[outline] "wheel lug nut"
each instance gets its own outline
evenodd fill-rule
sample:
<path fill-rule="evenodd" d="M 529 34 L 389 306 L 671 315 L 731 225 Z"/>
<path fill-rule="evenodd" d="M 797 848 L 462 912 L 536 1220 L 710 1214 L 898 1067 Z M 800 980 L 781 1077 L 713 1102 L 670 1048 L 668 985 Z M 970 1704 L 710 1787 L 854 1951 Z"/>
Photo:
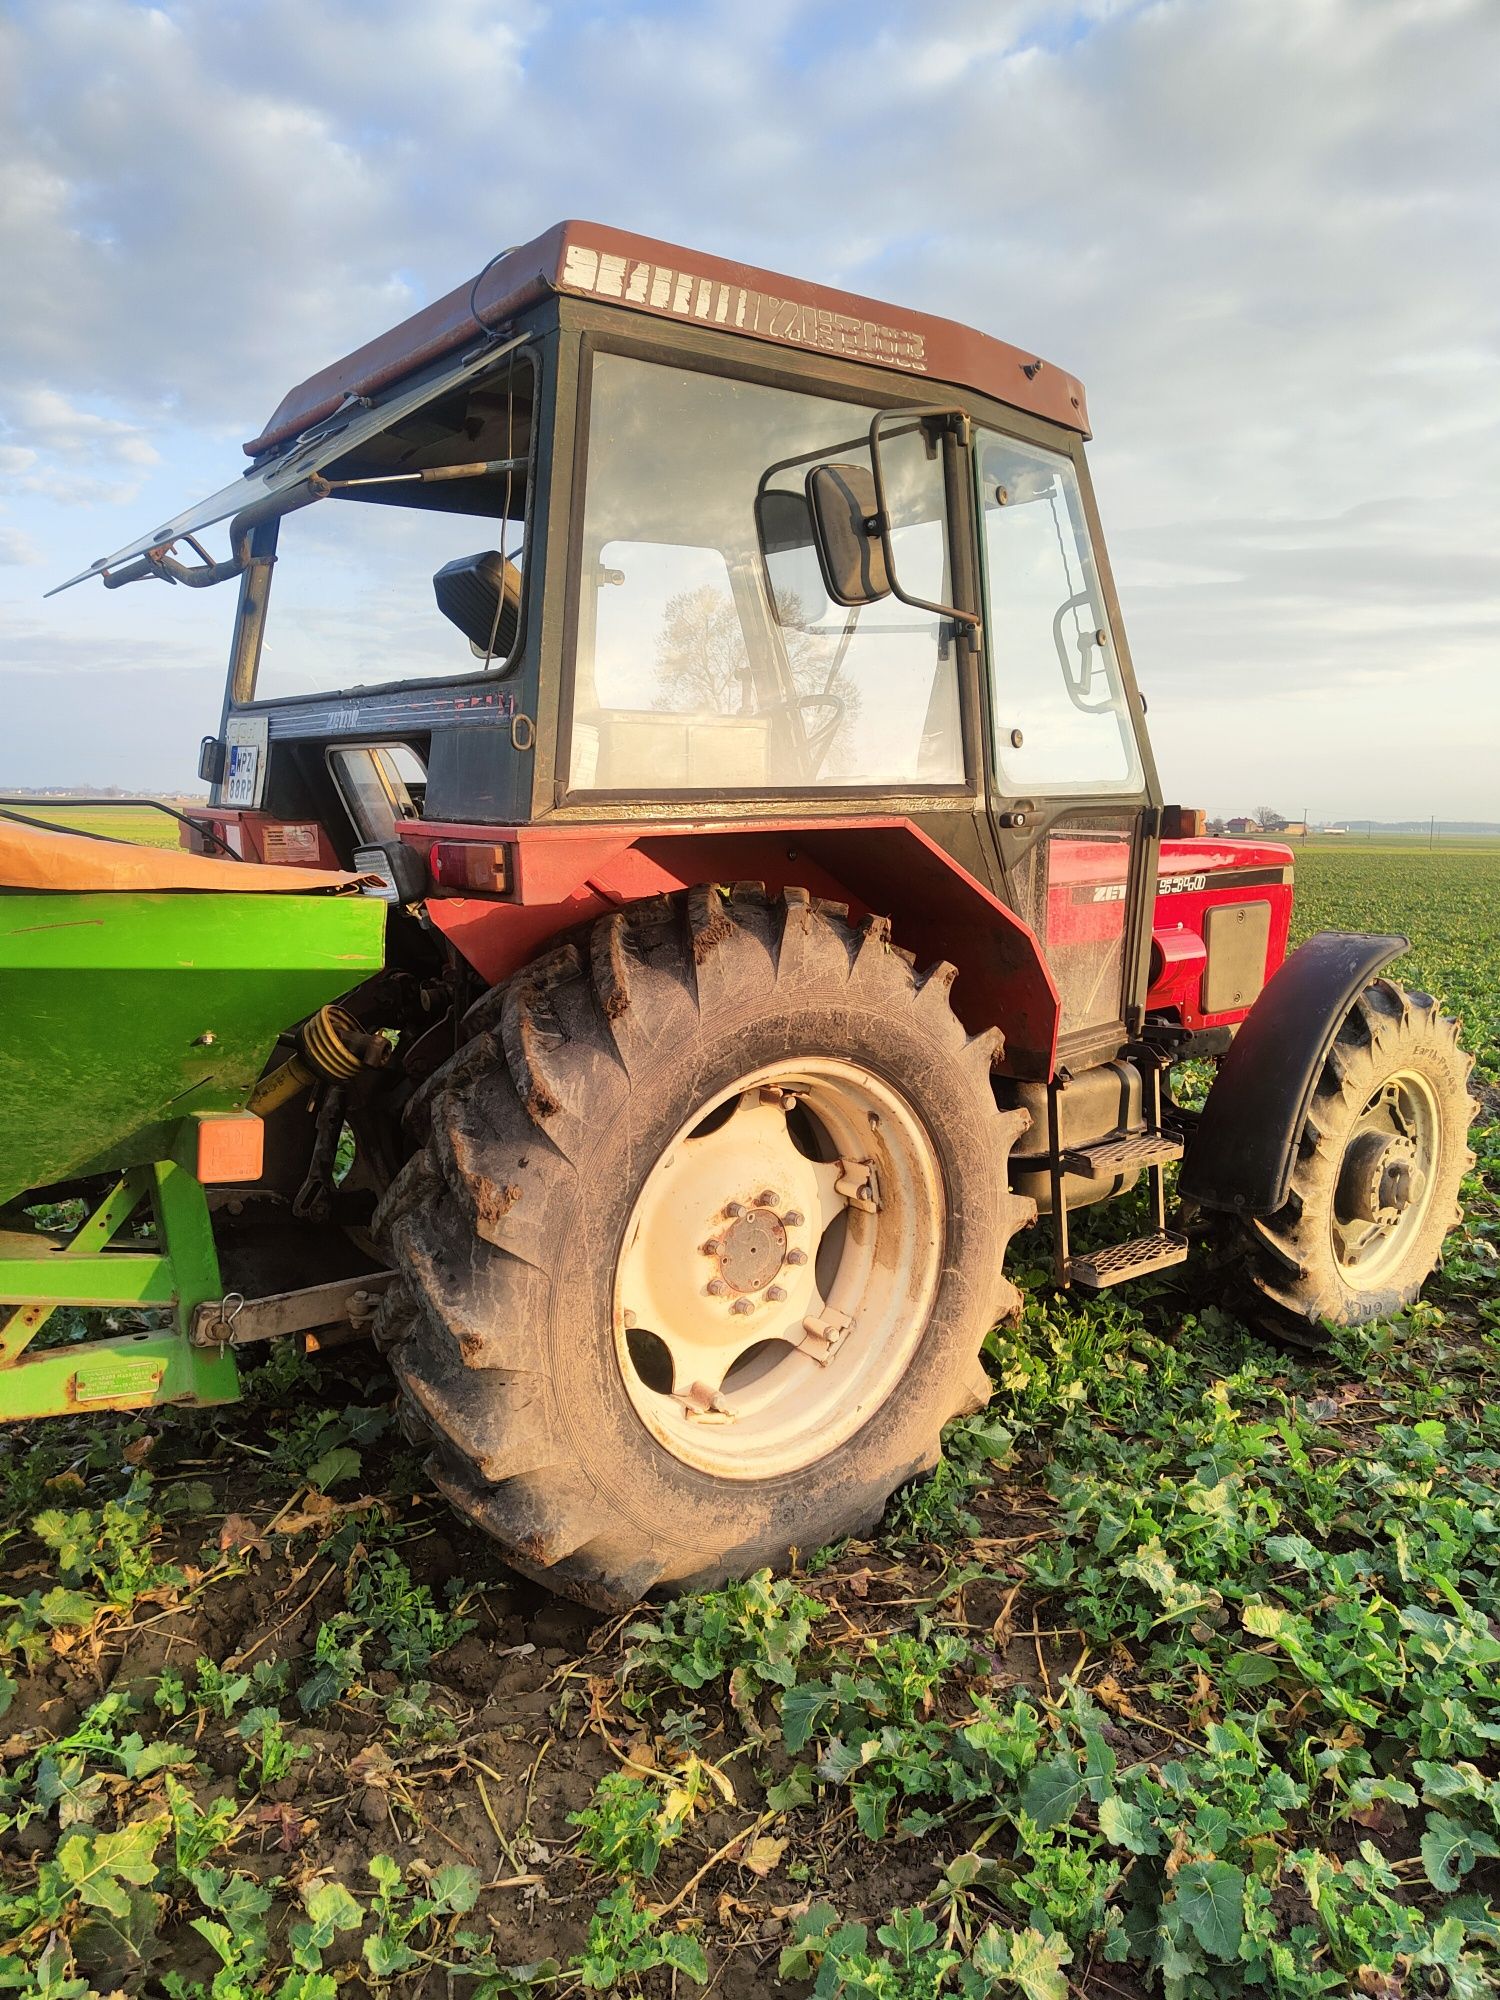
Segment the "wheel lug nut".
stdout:
<path fill-rule="evenodd" d="M 743 1213 L 742 1205 L 735 1201 L 730 1201 L 725 1204 L 723 1213 L 730 1219 L 737 1218 Z"/>
<path fill-rule="evenodd" d="M 715 1278 L 709 1281 L 705 1289 L 709 1295 L 717 1297 L 726 1295 L 729 1289 L 727 1282 L 721 1278 Z"/>
<path fill-rule="evenodd" d="M 721 1250 L 721 1243 L 716 1239 L 710 1238 L 701 1245 L 701 1254 L 708 1256 L 717 1256 Z"/>
<path fill-rule="evenodd" d="M 785 1289 L 777 1284 L 773 1284 L 766 1289 L 763 1296 L 767 1301 L 774 1302 L 784 1301 L 787 1295 Z"/>
<path fill-rule="evenodd" d="M 790 1208 L 781 1218 L 784 1227 L 791 1228 L 800 1227 L 805 1222 L 802 1212 Z"/>
<path fill-rule="evenodd" d="M 786 1253 L 785 1261 L 788 1265 L 797 1266 L 805 1264 L 807 1260 L 807 1253 L 801 1249 L 793 1248 Z"/>
<path fill-rule="evenodd" d="M 758 1197 L 758 1205 L 774 1208 L 777 1204 L 778 1197 L 774 1191 L 768 1190 L 762 1190 Z"/>
<path fill-rule="evenodd" d="M 753 1309 L 752 1303 L 749 1299 L 741 1297 L 735 1300 L 729 1310 L 736 1315 L 749 1314 Z"/>

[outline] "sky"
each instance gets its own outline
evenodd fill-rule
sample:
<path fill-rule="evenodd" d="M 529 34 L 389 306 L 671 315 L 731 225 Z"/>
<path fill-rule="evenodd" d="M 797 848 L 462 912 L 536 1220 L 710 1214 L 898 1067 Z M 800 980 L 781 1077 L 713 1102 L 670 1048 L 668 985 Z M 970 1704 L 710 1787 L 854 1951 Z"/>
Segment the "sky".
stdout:
<path fill-rule="evenodd" d="M 493 253 L 567 215 L 595 219 L 969 322 L 1081 375 L 1090 393 L 1093 477 L 1167 797 L 1226 813 L 1272 804 L 1288 816 L 1500 818 L 1500 14 L 1496 0 L 773 0 L 544 5 L 531 0 L 0 0 L 0 786 L 87 783 L 191 788 L 200 736 L 217 726 L 234 590 L 43 591 L 235 475 L 250 437 L 291 384 L 474 273 Z"/>

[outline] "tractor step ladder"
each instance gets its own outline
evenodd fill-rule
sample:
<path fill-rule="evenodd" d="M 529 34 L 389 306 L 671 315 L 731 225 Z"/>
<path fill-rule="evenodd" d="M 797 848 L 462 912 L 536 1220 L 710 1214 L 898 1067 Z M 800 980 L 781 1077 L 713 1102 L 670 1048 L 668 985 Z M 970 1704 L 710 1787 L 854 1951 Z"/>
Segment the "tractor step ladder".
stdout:
<path fill-rule="evenodd" d="M 1138 1133 L 1114 1133 L 1091 1145 L 1062 1150 L 1063 1173 L 1101 1179 L 1181 1160 L 1184 1149 L 1183 1140 L 1172 1133 L 1146 1131 Z"/>
<path fill-rule="evenodd" d="M 1054 1081 L 1048 1088 L 1048 1141 L 1058 1283 L 1100 1290 L 1182 1264 L 1190 1253 L 1187 1237 L 1167 1227 L 1164 1166 L 1183 1158 L 1184 1139 L 1162 1125 L 1161 1052 L 1147 1050 L 1148 1127 L 1140 1132 L 1116 1131 L 1089 1145 L 1063 1148 L 1060 1139 L 1059 1084 Z M 1146 1234 L 1076 1255 L 1071 1252 L 1064 1182 L 1069 1174 L 1095 1179 L 1143 1170 L 1148 1174 L 1154 1227 Z"/>
<path fill-rule="evenodd" d="M 1073 1283 L 1089 1289 L 1102 1289 L 1180 1264 L 1187 1258 L 1189 1248 L 1186 1236 L 1170 1230 L 1160 1230 L 1074 1257 L 1070 1260 L 1070 1278 Z"/>

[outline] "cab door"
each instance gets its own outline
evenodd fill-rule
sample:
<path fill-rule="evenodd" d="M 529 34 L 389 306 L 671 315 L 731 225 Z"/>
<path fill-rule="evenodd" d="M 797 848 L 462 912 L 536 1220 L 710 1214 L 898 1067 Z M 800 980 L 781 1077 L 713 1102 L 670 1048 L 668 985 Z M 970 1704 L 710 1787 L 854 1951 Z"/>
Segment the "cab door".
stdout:
<path fill-rule="evenodd" d="M 974 463 L 984 617 L 991 827 L 1013 906 L 1040 938 L 1061 999 L 1058 1063 L 1105 1060 L 1140 1025 L 1153 902 L 1159 823 L 1159 793 L 1115 602 L 1097 537 L 1081 456 L 981 426 L 975 432 Z"/>

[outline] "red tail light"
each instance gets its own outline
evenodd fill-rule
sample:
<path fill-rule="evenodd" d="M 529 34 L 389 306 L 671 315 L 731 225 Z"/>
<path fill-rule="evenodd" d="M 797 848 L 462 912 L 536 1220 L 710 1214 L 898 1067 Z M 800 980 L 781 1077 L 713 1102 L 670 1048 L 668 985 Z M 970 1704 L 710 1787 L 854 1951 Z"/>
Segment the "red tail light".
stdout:
<path fill-rule="evenodd" d="M 510 873 L 507 847 L 503 844 L 439 841 L 431 848 L 428 864 L 430 876 L 435 885 L 453 891 L 500 895 L 508 889 Z"/>

